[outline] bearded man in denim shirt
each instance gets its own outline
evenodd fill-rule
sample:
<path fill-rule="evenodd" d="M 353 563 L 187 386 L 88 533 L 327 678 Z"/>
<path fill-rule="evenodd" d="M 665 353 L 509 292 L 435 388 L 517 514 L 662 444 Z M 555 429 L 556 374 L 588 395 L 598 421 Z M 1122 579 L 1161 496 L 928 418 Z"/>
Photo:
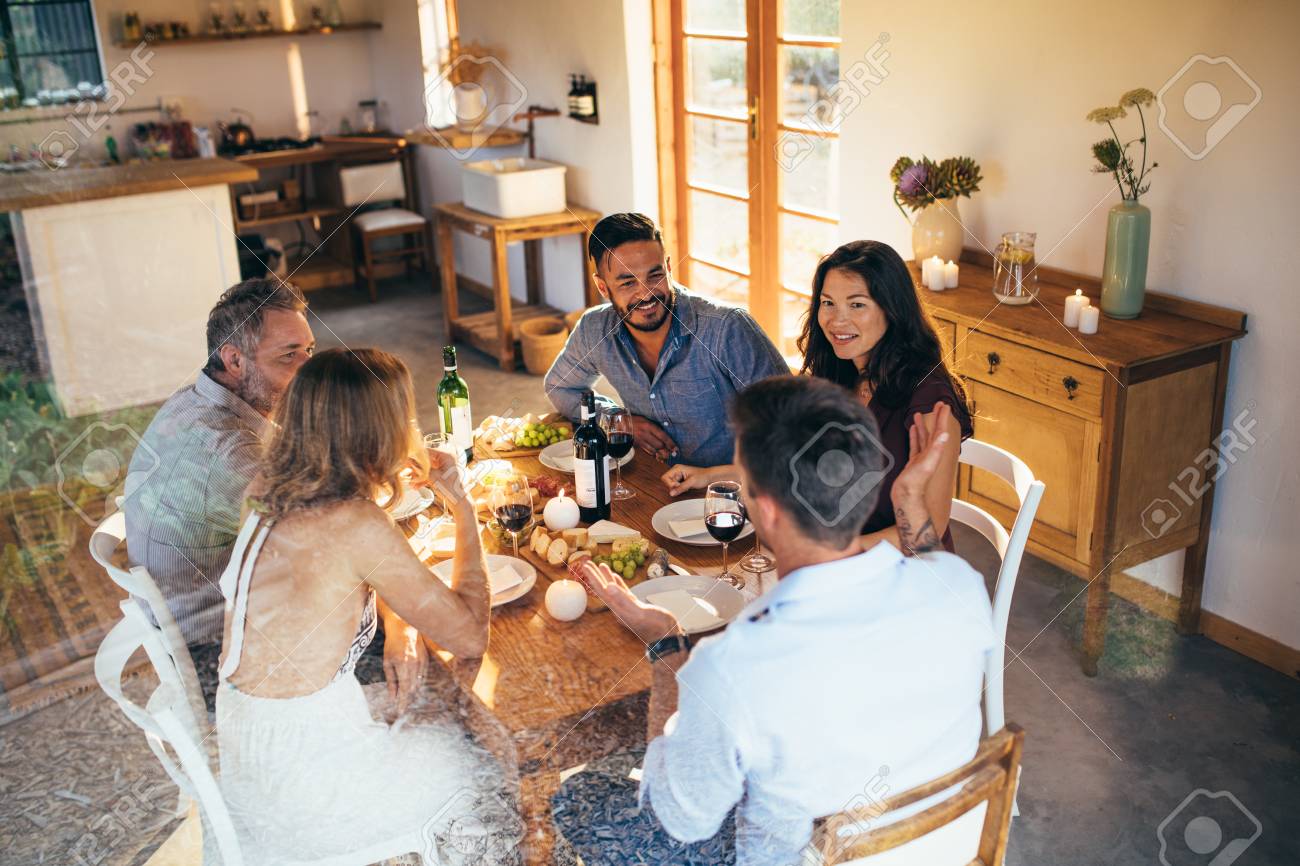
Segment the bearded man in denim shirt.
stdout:
<path fill-rule="evenodd" d="M 577 420 L 581 396 L 603 374 L 633 417 L 635 446 L 663 461 L 709 466 L 732 462 L 733 438 L 726 416 L 734 394 L 763 378 L 790 373 L 785 360 L 746 310 L 724 306 L 694 294 L 672 280 L 671 258 L 665 250 L 659 228 L 643 214 L 625 213 L 605 217 L 594 228 L 587 243 L 598 289 L 608 303 L 585 312 L 545 378 L 545 391 L 558 413 Z M 598 394 L 598 402 L 609 406 L 613 401 Z"/>

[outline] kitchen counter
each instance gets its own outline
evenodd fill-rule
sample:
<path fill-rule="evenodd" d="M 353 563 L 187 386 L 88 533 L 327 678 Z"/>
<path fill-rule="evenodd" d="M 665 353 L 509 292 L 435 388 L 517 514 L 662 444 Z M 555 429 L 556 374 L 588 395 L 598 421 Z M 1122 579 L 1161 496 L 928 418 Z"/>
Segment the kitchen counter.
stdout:
<path fill-rule="evenodd" d="M 0 175 L 0 211 L 18 211 L 36 207 L 96 200 L 179 189 L 255 181 L 258 176 L 257 168 L 227 159 L 211 158 L 207 159 L 171 160 L 82 168 L 71 166 L 55 170 L 38 170 Z"/>

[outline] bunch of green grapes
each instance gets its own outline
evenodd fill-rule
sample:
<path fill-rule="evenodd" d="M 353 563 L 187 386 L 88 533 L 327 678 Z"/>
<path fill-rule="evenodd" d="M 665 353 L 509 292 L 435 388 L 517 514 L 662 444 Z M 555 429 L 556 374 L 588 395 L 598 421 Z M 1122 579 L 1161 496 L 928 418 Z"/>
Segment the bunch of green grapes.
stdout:
<path fill-rule="evenodd" d="M 593 561 L 607 565 L 626 580 L 631 580 L 635 574 L 636 570 L 645 563 L 645 551 L 641 548 L 637 548 L 618 555 L 608 555 L 600 554 L 593 557 Z"/>
<path fill-rule="evenodd" d="M 515 435 L 514 441 L 516 446 L 529 448 L 544 447 L 569 438 L 571 434 L 570 428 L 566 425 L 558 424 L 534 423 L 530 422 L 524 425 Z"/>

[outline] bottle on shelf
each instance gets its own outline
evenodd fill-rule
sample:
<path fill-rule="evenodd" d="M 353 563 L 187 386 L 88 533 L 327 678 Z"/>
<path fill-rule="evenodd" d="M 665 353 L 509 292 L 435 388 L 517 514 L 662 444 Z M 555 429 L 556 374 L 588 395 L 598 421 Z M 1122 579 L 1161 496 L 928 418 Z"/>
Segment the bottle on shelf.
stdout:
<path fill-rule="evenodd" d="M 599 427 L 593 391 L 585 391 L 581 405 L 581 424 L 573 433 L 575 481 L 575 498 L 578 504 L 580 520 L 588 524 L 610 517 L 610 466 L 608 442 L 605 432 Z"/>
<path fill-rule="evenodd" d="M 440 432 L 452 439 L 456 446 L 463 449 L 467 460 L 472 459 L 473 427 L 469 389 L 464 379 L 457 373 L 457 355 L 455 346 L 444 346 L 443 351 L 444 373 L 438 387 L 439 424 Z"/>
<path fill-rule="evenodd" d="M 594 81 L 588 81 L 585 76 L 580 76 L 579 89 L 575 114 L 582 118 L 593 118 L 596 114 L 596 87 Z"/>
<path fill-rule="evenodd" d="M 567 96 L 567 113 L 574 116 L 577 110 L 578 86 L 577 74 L 570 74 L 570 87 Z"/>

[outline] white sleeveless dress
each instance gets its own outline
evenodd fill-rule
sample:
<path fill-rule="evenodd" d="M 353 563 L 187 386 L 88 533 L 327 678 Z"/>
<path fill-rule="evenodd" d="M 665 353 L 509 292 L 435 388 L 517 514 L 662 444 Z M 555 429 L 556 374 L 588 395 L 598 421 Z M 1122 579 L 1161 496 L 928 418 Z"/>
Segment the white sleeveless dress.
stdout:
<path fill-rule="evenodd" d="M 216 709 L 222 790 L 239 834 L 245 861 L 252 866 L 316 859 L 347 852 L 362 851 L 399 836 L 419 834 L 422 852 L 431 864 L 457 859 L 439 853 L 462 848 L 455 836 L 466 822 L 497 832 L 514 833 L 515 815 L 502 815 L 501 770 L 456 721 L 411 714 L 390 726 L 375 720 L 353 669 L 376 632 L 375 591 L 370 588 L 359 631 L 332 682 L 312 694 L 290 698 L 266 698 L 245 694 L 228 681 L 238 668 L 243 646 L 249 587 L 255 561 L 272 527 L 253 514 L 241 530 L 220 585 L 232 618 L 230 646 L 221 667 Z M 495 845 L 501 853 L 515 845 L 503 845 L 498 837 Z"/>

